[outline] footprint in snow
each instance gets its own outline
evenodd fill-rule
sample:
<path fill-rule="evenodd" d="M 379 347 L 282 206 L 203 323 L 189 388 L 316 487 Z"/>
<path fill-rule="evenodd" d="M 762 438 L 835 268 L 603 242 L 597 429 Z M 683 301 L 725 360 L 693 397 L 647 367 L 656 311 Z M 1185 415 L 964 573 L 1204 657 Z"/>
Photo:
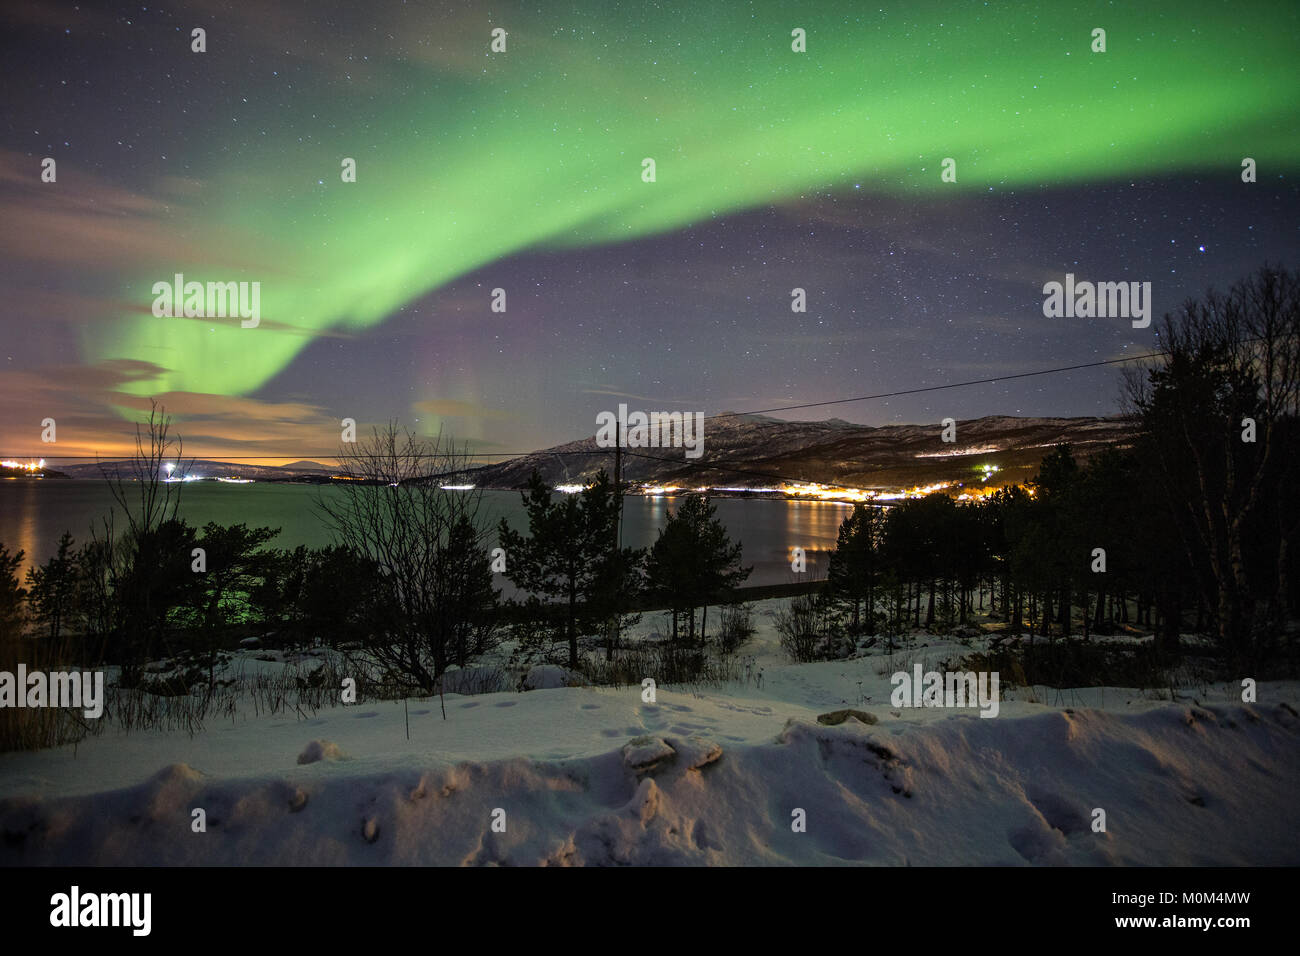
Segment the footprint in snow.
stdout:
<path fill-rule="evenodd" d="M 414 711 L 411 713 L 415 716 L 419 716 L 428 715 L 431 711 L 427 709 L 423 709 L 421 710 Z"/>
<path fill-rule="evenodd" d="M 475 701 L 467 702 L 461 705 L 462 709 L 466 709 L 475 707 L 479 706 L 479 702 Z"/>
<path fill-rule="evenodd" d="M 600 709 L 600 705 L 592 704 L 583 704 L 580 709 L 587 710 L 593 710 Z"/>
<path fill-rule="evenodd" d="M 497 707 L 502 708 L 511 707 L 515 706 L 517 702 L 513 701 L 504 701 L 496 704 Z"/>

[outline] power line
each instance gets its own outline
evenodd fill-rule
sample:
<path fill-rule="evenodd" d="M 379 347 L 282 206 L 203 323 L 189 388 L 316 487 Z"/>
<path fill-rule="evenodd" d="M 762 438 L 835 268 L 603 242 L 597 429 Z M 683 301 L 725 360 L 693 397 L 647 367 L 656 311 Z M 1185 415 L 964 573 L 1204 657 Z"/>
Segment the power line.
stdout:
<path fill-rule="evenodd" d="M 774 412 L 795 410 L 895 397 L 998 382 L 1106 366 L 1160 357 L 1165 354 L 1161 352 L 1151 352 L 1145 354 L 1074 365 L 947 384 L 907 389 L 856 397 L 777 407 L 744 412 L 729 412 L 706 416 L 705 420 L 765 414 Z"/>

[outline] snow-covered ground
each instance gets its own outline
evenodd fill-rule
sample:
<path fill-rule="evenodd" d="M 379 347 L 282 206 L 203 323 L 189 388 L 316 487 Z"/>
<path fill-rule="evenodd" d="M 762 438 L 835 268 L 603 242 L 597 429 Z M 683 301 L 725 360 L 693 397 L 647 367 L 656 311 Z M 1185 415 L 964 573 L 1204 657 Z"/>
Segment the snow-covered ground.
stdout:
<path fill-rule="evenodd" d="M 1080 690 L 1005 688 L 997 718 L 979 718 L 977 709 L 897 709 L 890 706 L 891 673 L 955 665 L 971 644 L 923 637 L 904 650 L 817 664 L 789 665 L 779 648 L 771 614 L 777 601 L 756 605 L 757 636 L 740 653 L 754 658 L 748 681 L 695 692 L 659 687 L 655 703 L 643 702 L 641 688 L 560 687 L 474 696 L 447 694 L 445 721 L 438 698 L 329 707 L 306 719 L 280 716 L 210 720 L 200 734 L 108 731 L 72 747 L 0 756 L 0 864 L 896 864 L 1071 864 L 1220 865 L 1300 863 L 1300 830 L 1293 815 L 1300 786 L 1300 684 L 1261 682 L 1256 703 L 1243 704 L 1237 684 L 1159 693 L 1111 687 Z M 876 720 L 819 725 L 818 715 L 847 707 Z M 231 662 L 232 669 L 281 669 L 246 650 Z M 194 832 L 194 810 L 204 810 L 207 832 Z M 1103 810 L 1106 830 L 1093 829 Z"/>

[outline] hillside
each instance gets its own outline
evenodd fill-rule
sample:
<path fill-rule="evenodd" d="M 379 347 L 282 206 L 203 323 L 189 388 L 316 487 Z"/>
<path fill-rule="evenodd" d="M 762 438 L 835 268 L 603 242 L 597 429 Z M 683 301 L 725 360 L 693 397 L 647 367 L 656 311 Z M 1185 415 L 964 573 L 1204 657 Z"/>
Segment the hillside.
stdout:
<path fill-rule="evenodd" d="M 303 477 L 326 475 L 332 470 L 331 466 L 312 461 L 297 461 L 285 466 L 250 464 L 202 459 L 198 459 L 188 463 L 189 474 L 203 478 L 226 478 L 249 479 L 264 481 L 287 480 Z M 129 477 L 133 474 L 132 467 L 125 461 L 107 461 L 98 463 L 85 463 L 61 466 L 61 470 L 69 477 L 99 479 L 105 474 L 113 475 L 122 468 L 122 477 Z"/>
<path fill-rule="evenodd" d="M 943 443 L 939 424 L 864 426 L 833 419 L 819 422 L 790 422 L 763 416 L 724 414 L 705 421 L 703 455 L 691 462 L 679 448 L 625 449 L 623 479 L 632 482 L 744 488 L 771 487 L 783 480 L 820 483 L 868 489 L 894 489 L 947 481 L 981 483 L 983 465 L 997 466 L 999 484 L 1030 479 L 1045 453 L 1060 442 L 1069 442 L 1080 460 L 1105 447 L 1127 445 L 1131 439 L 1130 425 L 1118 418 L 1025 418 L 994 416 L 957 422 L 956 442 Z M 559 445 L 477 470 L 473 478 L 481 487 L 512 488 L 523 486 L 534 467 L 548 484 L 583 483 L 613 464 L 613 450 L 596 447 L 594 437 Z"/>

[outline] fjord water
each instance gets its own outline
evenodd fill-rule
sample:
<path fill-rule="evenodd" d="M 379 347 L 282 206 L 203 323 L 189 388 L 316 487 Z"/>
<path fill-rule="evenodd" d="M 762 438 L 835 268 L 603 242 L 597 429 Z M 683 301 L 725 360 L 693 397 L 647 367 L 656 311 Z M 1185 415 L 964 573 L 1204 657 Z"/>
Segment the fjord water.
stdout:
<path fill-rule="evenodd" d="M 755 568 L 746 585 L 778 584 L 824 577 L 826 552 L 834 547 L 838 526 L 851 508 L 841 503 L 719 498 L 713 501 L 733 540 L 742 542 L 742 562 Z M 278 548 L 319 547 L 330 543 L 330 534 L 317 509 L 318 500 L 341 495 L 335 487 L 285 483 L 228 484 L 215 482 L 193 482 L 181 488 L 180 515 L 199 528 L 208 522 L 281 528 L 271 545 Z M 11 551 L 24 550 L 24 568 L 46 560 L 55 552 L 60 535 L 69 530 L 78 543 L 88 540 L 90 532 L 114 506 L 107 484 L 97 480 L 24 480 L 0 481 L 0 542 Z M 675 498 L 627 496 L 624 503 L 623 545 L 638 547 L 651 546 L 675 503 Z M 482 505 L 494 528 L 501 516 L 522 533 L 527 531 L 526 517 L 517 491 L 484 491 Z M 801 547 L 806 551 L 807 576 L 791 573 L 790 548 Z"/>

